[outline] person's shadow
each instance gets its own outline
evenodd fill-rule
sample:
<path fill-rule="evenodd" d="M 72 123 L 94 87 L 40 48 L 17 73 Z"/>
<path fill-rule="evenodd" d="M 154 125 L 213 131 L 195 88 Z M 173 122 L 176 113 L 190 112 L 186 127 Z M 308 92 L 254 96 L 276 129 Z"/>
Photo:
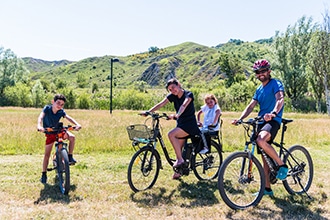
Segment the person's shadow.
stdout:
<path fill-rule="evenodd" d="M 153 207 L 157 206 L 161 204 L 167 204 L 165 205 L 176 203 L 173 199 L 173 195 L 178 192 L 182 198 L 186 198 L 190 200 L 189 204 L 185 203 L 180 205 L 183 207 L 190 208 L 208 206 L 220 203 L 215 195 L 217 188 L 215 182 L 207 181 L 200 181 L 196 183 L 187 183 L 180 179 L 179 178 L 180 183 L 176 189 L 169 191 L 164 187 L 159 188 L 156 190 L 137 192 L 139 193 L 132 193 L 130 197 L 132 201 L 142 206 L 146 206 Z"/>
<path fill-rule="evenodd" d="M 66 195 L 62 194 L 59 188 L 59 186 L 57 182 L 54 182 L 54 184 L 44 184 L 44 188 L 40 191 L 40 196 L 35 202 L 34 200 L 34 204 L 40 204 L 45 203 L 43 204 L 54 203 L 67 203 L 67 204 L 73 201 L 80 201 L 83 199 L 81 198 L 76 196 L 72 197 L 70 196 L 70 192 L 72 192 L 76 190 L 76 185 L 70 185 L 70 190 L 68 194 L 69 195 Z"/>

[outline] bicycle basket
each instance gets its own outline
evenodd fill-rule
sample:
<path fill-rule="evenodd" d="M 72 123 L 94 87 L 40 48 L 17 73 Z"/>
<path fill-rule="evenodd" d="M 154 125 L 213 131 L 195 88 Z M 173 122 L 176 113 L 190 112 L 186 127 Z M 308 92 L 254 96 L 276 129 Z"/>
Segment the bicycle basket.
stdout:
<path fill-rule="evenodd" d="M 136 139 L 137 138 L 147 139 L 151 138 L 153 133 L 152 130 L 145 125 L 143 124 L 137 124 L 135 125 L 131 125 L 126 128 L 128 133 L 129 139 L 132 140 Z"/>

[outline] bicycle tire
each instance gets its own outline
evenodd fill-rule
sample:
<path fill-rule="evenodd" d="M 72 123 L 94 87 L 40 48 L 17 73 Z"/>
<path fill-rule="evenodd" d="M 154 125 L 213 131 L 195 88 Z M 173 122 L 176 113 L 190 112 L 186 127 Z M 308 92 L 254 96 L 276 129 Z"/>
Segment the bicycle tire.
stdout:
<path fill-rule="evenodd" d="M 265 176 L 263 168 L 261 164 L 256 157 L 252 156 L 252 177 L 250 180 L 248 177 L 249 158 L 249 154 L 245 152 L 236 152 L 227 157 L 222 164 L 219 171 L 218 182 L 218 187 L 221 197 L 226 204 L 231 208 L 235 210 L 240 210 L 245 209 L 252 206 L 257 206 L 262 199 L 265 187 Z"/>
<path fill-rule="evenodd" d="M 56 153 L 57 163 L 57 174 L 59 182 L 59 187 L 62 194 L 66 195 L 69 193 L 70 187 L 70 171 L 68 155 L 67 150 L 64 148 L 62 148 L 61 151 L 60 151 Z"/>
<path fill-rule="evenodd" d="M 202 180 L 210 180 L 214 179 L 218 176 L 219 170 L 223 160 L 221 149 L 221 145 L 216 142 L 212 140 L 211 139 L 210 149 L 209 153 L 203 154 L 195 153 L 192 157 L 191 161 L 192 167 L 192 169 L 197 179 Z"/>
<path fill-rule="evenodd" d="M 287 179 L 283 180 L 283 184 L 286 190 L 290 194 L 300 194 L 304 193 L 308 191 L 312 183 L 314 171 L 312 158 L 306 148 L 300 145 L 294 145 L 288 149 L 288 153 L 286 153 L 284 157 L 283 162 L 288 165 L 289 169 Z M 290 153 L 294 157 L 296 161 L 295 161 L 290 157 Z"/>
<path fill-rule="evenodd" d="M 160 156 L 156 150 L 146 146 L 136 152 L 133 156 L 129 164 L 128 169 L 128 182 L 131 189 L 135 192 L 143 191 L 152 188 L 158 178 L 159 172 L 161 165 Z"/>

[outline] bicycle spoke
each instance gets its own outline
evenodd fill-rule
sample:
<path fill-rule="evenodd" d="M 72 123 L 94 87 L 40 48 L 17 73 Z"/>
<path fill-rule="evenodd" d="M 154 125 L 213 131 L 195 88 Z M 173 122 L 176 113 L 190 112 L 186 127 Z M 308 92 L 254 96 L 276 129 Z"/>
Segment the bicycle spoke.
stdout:
<path fill-rule="evenodd" d="M 142 148 L 142 149 L 136 152 L 131 161 L 128 170 L 128 181 L 131 188 L 134 192 L 145 190 L 152 187 L 156 181 L 159 173 L 160 165 L 157 159 L 157 158 L 151 149 L 152 148 Z"/>
<path fill-rule="evenodd" d="M 289 152 L 284 159 L 284 161 L 289 167 L 288 177 L 283 182 L 284 186 L 289 193 L 292 194 L 298 193 L 297 194 L 307 193 L 307 192 L 311 185 L 313 177 L 313 165 L 311 157 L 308 152 L 303 146 L 296 145 L 292 147 L 287 151 Z"/>
<path fill-rule="evenodd" d="M 199 153 L 194 156 L 192 163 L 192 168 L 196 177 L 200 180 L 209 180 L 213 179 L 217 177 L 220 166 L 222 162 L 222 154 L 220 150 L 220 147 L 216 142 L 212 141 L 211 144 L 210 152 L 206 154 L 199 154 Z"/>
<path fill-rule="evenodd" d="M 249 172 L 250 167 L 247 153 L 238 152 L 228 157 L 224 162 L 220 169 L 219 175 L 218 186 L 221 196 L 225 203 L 230 207 L 234 209 L 243 209 L 248 207 L 257 205 L 261 199 L 263 194 L 265 177 L 264 176 L 263 169 L 260 163 L 254 157 L 253 161 L 252 170 Z"/>

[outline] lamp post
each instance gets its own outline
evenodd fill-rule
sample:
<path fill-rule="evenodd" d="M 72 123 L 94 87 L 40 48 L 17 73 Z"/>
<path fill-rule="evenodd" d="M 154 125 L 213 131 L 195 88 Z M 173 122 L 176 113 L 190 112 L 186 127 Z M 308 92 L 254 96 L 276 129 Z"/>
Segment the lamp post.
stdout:
<path fill-rule="evenodd" d="M 115 62 L 119 62 L 119 59 L 115 58 L 111 58 L 110 61 L 110 114 L 112 114 L 112 97 L 113 81 L 113 63 Z"/>

